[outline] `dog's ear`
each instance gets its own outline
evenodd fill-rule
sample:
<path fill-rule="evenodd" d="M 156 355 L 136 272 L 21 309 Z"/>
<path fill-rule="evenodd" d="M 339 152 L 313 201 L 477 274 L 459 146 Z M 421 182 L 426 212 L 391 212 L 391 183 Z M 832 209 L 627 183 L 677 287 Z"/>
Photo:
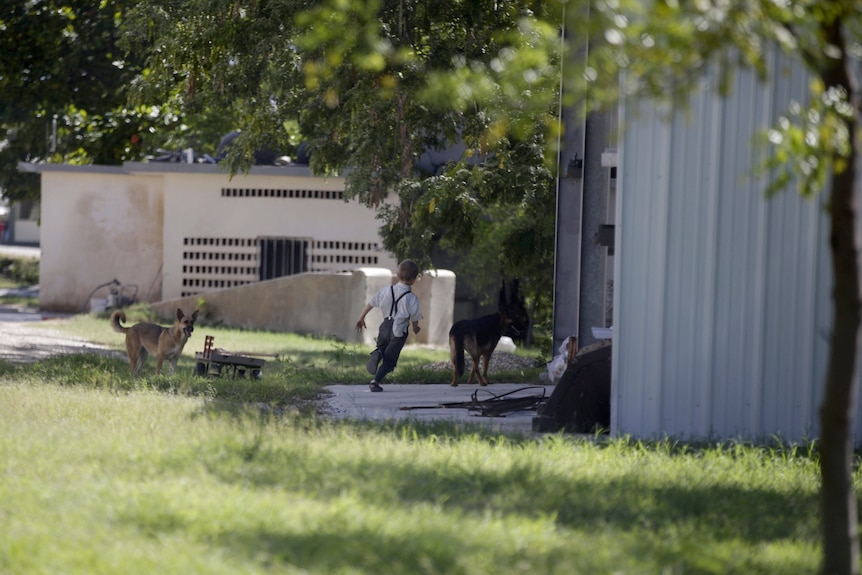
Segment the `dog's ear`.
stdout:
<path fill-rule="evenodd" d="M 526 331 L 529 323 L 529 317 L 524 300 L 521 293 L 518 279 L 506 280 L 502 280 L 498 303 L 498 310 L 507 321 L 513 332 L 519 332 Z"/>
<path fill-rule="evenodd" d="M 191 317 L 195 322 L 198 316 L 199 310 L 195 310 Z"/>
<path fill-rule="evenodd" d="M 182 320 L 185 314 L 183 312 L 180 308 L 177 308 L 176 317 L 177 315 L 177 320 Z"/>

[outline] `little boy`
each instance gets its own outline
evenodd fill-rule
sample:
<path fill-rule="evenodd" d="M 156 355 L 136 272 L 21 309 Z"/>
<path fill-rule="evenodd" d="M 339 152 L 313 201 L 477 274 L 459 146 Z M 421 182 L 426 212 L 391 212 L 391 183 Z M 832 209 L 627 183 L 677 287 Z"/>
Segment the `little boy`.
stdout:
<path fill-rule="evenodd" d="M 382 392 L 380 384 L 386 375 L 394 370 L 401 351 L 407 339 L 409 323 L 412 323 L 414 335 L 420 332 L 419 320 L 423 319 L 418 298 L 411 290 L 420 272 L 417 264 L 410 260 L 405 260 L 399 264 L 397 271 L 399 283 L 379 290 L 365 306 L 356 323 L 356 329 L 361 330 L 366 327 L 365 318 L 372 308 L 378 307 L 384 315 L 384 325 L 388 316 L 393 318 L 391 336 L 383 329 L 377 339 L 377 347 L 371 354 L 366 369 L 374 376 L 369 385 L 370 392 Z"/>

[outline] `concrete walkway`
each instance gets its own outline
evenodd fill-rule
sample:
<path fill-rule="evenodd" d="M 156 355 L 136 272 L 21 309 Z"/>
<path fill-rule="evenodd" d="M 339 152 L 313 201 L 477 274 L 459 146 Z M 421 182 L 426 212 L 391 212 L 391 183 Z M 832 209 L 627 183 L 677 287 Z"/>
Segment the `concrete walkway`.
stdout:
<path fill-rule="evenodd" d="M 549 398 L 553 390 L 554 385 L 541 385 L 498 383 L 483 387 L 475 385 L 461 385 L 455 388 L 447 384 L 389 384 L 383 383 L 383 392 L 371 393 L 366 385 L 332 385 L 325 388 L 334 394 L 328 401 L 334 417 L 380 421 L 408 420 L 426 422 L 441 420 L 484 426 L 497 430 L 526 433 L 532 431 L 532 420 L 536 413 L 535 408 L 504 413 L 495 417 L 482 414 L 480 402 L 492 408 L 506 406 L 506 401 L 521 398 Z M 462 406 L 450 404 L 470 404 Z"/>
<path fill-rule="evenodd" d="M 0 253 L 11 257 L 28 258 L 37 259 L 41 257 L 41 248 L 37 246 L 32 246 L 9 244 L 0 244 Z"/>

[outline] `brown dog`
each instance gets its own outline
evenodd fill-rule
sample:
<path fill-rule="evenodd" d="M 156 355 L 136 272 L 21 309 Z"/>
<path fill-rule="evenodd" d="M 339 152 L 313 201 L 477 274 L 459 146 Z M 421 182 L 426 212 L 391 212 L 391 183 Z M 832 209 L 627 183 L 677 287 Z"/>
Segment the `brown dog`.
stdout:
<path fill-rule="evenodd" d="M 157 361 L 156 372 L 160 375 L 163 362 L 167 361 L 171 368 L 171 374 L 175 371 L 177 363 L 185 345 L 192 333 L 198 314 L 198 309 L 190 316 L 186 316 L 179 307 L 176 312 L 177 318 L 177 323 L 170 327 L 164 327 L 153 323 L 141 322 L 129 327 L 125 327 L 120 323 L 126 321 L 126 317 L 123 311 L 117 310 L 112 313 L 110 320 L 114 331 L 125 334 L 125 343 L 130 363 L 130 372 L 132 376 L 138 375 L 149 354 L 155 354 Z"/>

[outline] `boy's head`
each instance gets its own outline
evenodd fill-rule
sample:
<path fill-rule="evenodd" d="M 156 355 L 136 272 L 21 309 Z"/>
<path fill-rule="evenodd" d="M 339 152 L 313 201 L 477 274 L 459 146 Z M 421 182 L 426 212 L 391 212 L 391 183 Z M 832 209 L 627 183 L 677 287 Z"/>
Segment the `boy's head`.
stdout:
<path fill-rule="evenodd" d="M 414 281 L 418 276 L 419 272 L 419 268 L 416 263 L 411 260 L 404 260 L 398 265 L 397 274 L 400 281 L 405 282 Z"/>

